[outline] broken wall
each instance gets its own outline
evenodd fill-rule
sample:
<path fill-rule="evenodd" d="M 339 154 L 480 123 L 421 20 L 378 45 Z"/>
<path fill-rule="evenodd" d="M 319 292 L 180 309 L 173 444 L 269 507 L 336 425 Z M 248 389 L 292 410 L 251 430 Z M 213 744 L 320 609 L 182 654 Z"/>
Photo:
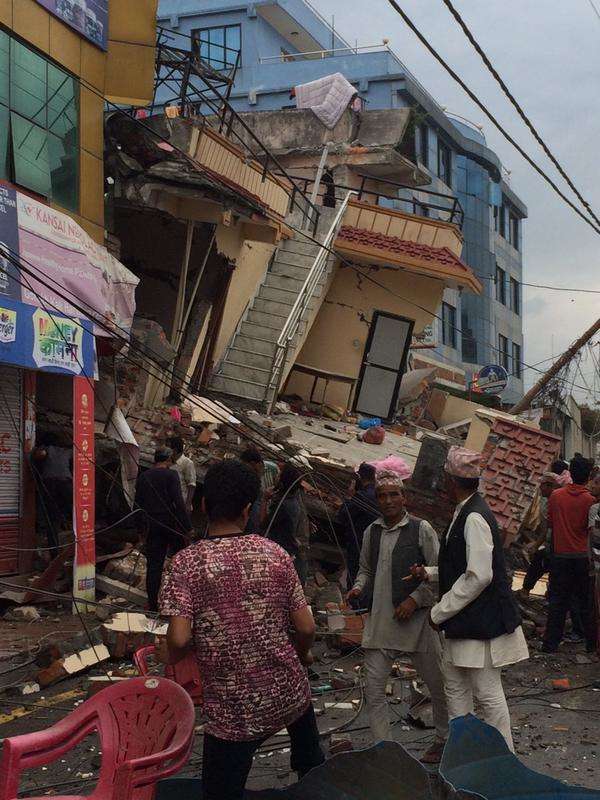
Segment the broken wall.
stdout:
<path fill-rule="evenodd" d="M 226 256 L 236 266 L 233 275 L 214 352 L 214 360 L 216 364 L 222 357 L 248 304 L 257 292 L 266 272 L 271 257 L 275 249 L 275 245 L 245 239 L 245 226 L 238 225 L 227 228 L 219 225 L 216 240 L 218 252 Z"/>
<path fill-rule="evenodd" d="M 415 320 L 414 332 L 418 333 L 431 323 L 435 309 L 439 307 L 443 293 L 443 284 L 430 278 L 415 275 L 399 269 L 360 267 L 358 273 L 353 269 L 340 265 L 336 269 L 332 284 L 303 346 L 295 360 L 299 363 L 334 373 L 340 373 L 358 378 L 373 314 L 377 309 Z M 292 372 L 286 391 L 287 394 L 297 394 L 305 399 L 309 398 L 313 377 Z M 327 390 L 327 403 L 346 408 L 348 399 L 348 385 L 332 383 Z M 322 382 L 315 399 L 321 401 Z M 365 276 L 370 276 L 382 286 L 375 285 Z"/>

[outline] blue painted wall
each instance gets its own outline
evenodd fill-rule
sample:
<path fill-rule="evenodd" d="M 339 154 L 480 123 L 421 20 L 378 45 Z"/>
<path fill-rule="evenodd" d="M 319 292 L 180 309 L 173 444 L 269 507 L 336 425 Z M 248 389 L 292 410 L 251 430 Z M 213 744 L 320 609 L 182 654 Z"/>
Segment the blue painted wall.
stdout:
<path fill-rule="evenodd" d="M 522 313 L 517 314 L 510 308 L 510 277 L 522 282 L 522 253 L 510 244 L 508 230 L 495 232 L 493 211 L 494 204 L 505 203 L 507 221 L 510 207 L 521 220 L 528 214 L 525 207 L 509 186 L 501 181 L 501 167 L 496 155 L 487 148 L 483 135 L 472 126 L 447 116 L 434 99 L 390 50 L 382 46 L 379 50 L 354 52 L 349 44 L 333 33 L 328 23 L 303 0 L 257 0 L 253 2 L 234 0 L 159 0 L 159 23 L 189 37 L 192 29 L 240 23 L 242 32 L 242 62 L 231 97 L 232 103 L 239 111 L 275 110 L 292 104 L 289 98 L 290 87 L 339 71 L 357 88 L 370 110 L 418 104 L 425 113 L 428 130 L 428 170 L 431 176 L 430 190 L 456 193 L 465 212 L 463 260 L 476 272 L 484 287 L 481 296 L 447 290 L 445 301 L 456 308 L 457 332 L 456 348 L 443 344 L 441 322 L 436 321 L 437 356 L 444 361 L 467 369 L 469 375 L 481 365 L 501 362 L 498 347 L 500 334 L 507 338 L 511 356 L 513 343 L 520 347 L 524 359 Z M 285 37 L 261 16 L 261 7 L 275 5 L 287 12 L 302 30 L 309 33 L 327 57 L 280 61 L 282 47 L 289 53 L 298 53 L 291 36 Z M 452 150 L 451 186 L 443 183 L 438 177 L 438 137 Z M 524 393 L 522 380 L 515 374 L 503 399 L 511 403 Z M 495 282 L 497 265 L 506 275 L 506 304 L 498 302 Z M 332 38 L 336 48 L 347 48 L 341 52 L 331 54 Z M 519 241 L 523 241 L 521 221 Z"/>

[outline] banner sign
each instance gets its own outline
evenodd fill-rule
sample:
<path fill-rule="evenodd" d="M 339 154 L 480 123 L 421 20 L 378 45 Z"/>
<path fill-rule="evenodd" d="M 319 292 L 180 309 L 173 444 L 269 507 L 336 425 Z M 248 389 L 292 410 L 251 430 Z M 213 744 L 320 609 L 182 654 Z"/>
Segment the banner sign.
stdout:
<path fill-rule="evenodd" d="M 73 567 L 73 598 L 95 601 L 95 500 L 94 443 L 94 393 L 93 382 L 85 377 L 76 377 L 73 381 L 73 522 L 75 538 L 75 555 Z"/>
<path fill-rule="evenodd" d="M 43 307 L 47 303 L 67 316 L 81 317 L 85 314 L 100 323 L 95 326 L 95 334 L 101 336 L 128 336 L 135 311 L 135 291 L 139 279 L 109 253 L 106 248 L 96 243 L 72 218 L 18 191 L 9 184 L 0 184 L 0 298 L 11 297 L 29 305 Z"/>
<path fill-rule="evenodd" d="M 37 2 L 60 20 L 97 46 L 106 51 L 108 47 L 108 0 L 37 0 Z"/>
<path fill-rule="evenodd" d="M 39 370 L 74 376 L 84 375 L 93 380 L 97 375 L 95 343 L 91 323 L 87 320 L 73 319 L 5 297 L 0 296 L 0 362 L 35 370 Z"/>

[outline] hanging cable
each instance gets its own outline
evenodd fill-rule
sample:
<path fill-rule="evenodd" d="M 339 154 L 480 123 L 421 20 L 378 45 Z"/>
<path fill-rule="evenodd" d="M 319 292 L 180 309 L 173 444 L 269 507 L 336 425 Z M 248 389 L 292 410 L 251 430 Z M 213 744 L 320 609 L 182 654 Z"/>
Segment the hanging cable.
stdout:
<path fill-rule="evenodd" d="M 477 41 L 461 15 L 450 0 L 442 0 L 485 65 L 502 89 L 504 93 L 530 131 L 541 148 L 557 169 L 560 174 L 589 214 L 597 224 L 600 224 L 600 219 L 594 212 L 590 204 L 582 195 L 558 160 L 551 151 L 519 103 L 515 98 L 481 46 Z"/>
<path fill-rule="evenodd" d="M 395 0 L 388 0 L 389 3 L 401 17 L 405 23 L 429 52 L 461 87 L 471 99 L 488 118 L 501 134 L 519 153 L 527 162 L 544 180 L 554 191 L 581 219 L 597 233 L 600 234 L 600 228 L 581 211 L 564 193 L 552 179 L 526 152 L 516 141 L 461 78 L 455 70 L 448 64 L 416 26 Z"/>

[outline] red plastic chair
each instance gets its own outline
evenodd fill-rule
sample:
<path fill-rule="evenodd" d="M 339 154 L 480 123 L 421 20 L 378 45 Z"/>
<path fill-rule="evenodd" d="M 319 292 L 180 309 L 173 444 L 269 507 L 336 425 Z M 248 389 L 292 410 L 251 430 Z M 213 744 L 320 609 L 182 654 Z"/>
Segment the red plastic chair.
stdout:
<path fill-rule="evenodd" d="M 203 694 L 201 678 L 197 662 L 195 656 L 191 653 L 176 664 L 165 666 L 164 673 L 165 677 L 175 682 L 188 692 L 195 706 L 202 706 Z M 134 654 L 133 661 L 141 676 L 150 675 L 148 661 L 156 652 L 156 648 L 153 644 L 139 648 Z"/>
<path fill-rule="evenodd" d="M 188 694 L 179 685 L 163 678 L 136 678 L 117 682 L 98 693 L 60 721 L 46 730 L 4 739 L 0 764 L 0 800 L 16 800 L 21 773 L 26 770 L 51 763 L 61 758 L 92 732 L 97 732 L 101 743 L 102 759 L 98 783 L 88 800 L 151 800 L 157 781 L 174 774 L 187 762 L 192 746 L 195 721 L 194 707 Z M 55 796 L 53 800 L 84 800 L 82 796 Z"/>

